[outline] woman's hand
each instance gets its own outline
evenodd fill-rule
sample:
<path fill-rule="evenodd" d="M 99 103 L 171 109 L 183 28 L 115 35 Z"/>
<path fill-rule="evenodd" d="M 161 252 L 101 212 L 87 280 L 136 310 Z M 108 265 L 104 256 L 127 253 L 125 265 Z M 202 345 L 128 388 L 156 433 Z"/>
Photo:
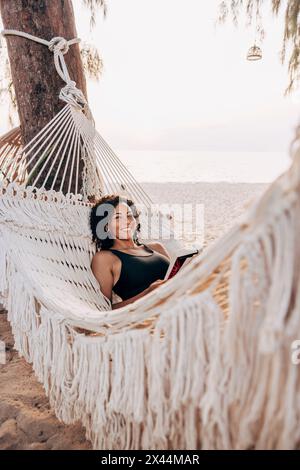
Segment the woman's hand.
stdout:
<path fill-rule="evenodd" d="M 163 284 L 168 280 L 166 279 L 159 279 L 157 280 L 152 283 L 151 283 L 147 289 L 147 293 L 151 292 L 152 291 Z"/>
<path fill-rule="evenodd" d="M 124 306 L 134 302 L 155 289 L 166 282 L 167 280 L 158 279 L 149 285 L 150 286 L 135 296 L 120 302 L 113 304 L 112 305 L 112 309 L 116 309 Z"/>

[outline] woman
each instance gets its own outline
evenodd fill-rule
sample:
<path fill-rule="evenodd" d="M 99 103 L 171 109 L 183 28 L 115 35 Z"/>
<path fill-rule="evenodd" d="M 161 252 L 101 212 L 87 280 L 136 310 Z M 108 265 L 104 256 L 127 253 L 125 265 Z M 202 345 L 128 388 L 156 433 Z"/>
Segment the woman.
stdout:
<path fill-rule="evenodd" d="M 144 296 L 165 282 L 164 277 L 169 266 L 170 255 L 161 243 L 157 242 L 145 245 L 139 242 L 137 235 L 140 230 L 140 225 L 138 221 L 138 213 L 132 200 L 116 195 L 109 195 L 101 198 L 92 208 L 90 218 L 90 224 L 94 241 L 98 250 L 92 260 L 91 267 L 94 275 L 99 282 L 102 293 L 112 302 L 112 290 L 123 300 L 112 305 L 113 309 L 125 306 Z"/>

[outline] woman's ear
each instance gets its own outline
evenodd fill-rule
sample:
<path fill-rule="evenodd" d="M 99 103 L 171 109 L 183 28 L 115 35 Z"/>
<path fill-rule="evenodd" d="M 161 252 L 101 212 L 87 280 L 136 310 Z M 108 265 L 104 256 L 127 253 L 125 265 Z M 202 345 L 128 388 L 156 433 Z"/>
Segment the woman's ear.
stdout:
<path fill-rule="evenodd" d="M 108 229 L 108 222 L 104 227 L 104 231 L 106 234 L 106 238 L 110 238 L 110 233 Z"/>
<path fill-rule="evenodd" d="M 136 228 L 134 232 L 133 238 L 135 242 L 136 242 L 140 241 L 138 239 L 138 232 L 140 232 L 141 225 L 142 224 L 138 223 Z"/>

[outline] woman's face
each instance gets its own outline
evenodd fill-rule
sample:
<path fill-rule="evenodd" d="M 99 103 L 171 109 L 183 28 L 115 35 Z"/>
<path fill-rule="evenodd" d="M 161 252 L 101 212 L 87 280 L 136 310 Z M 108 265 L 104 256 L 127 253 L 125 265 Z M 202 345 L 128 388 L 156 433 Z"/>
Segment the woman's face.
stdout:
<path fill-rule="evenodd" d="M 137 223 L 132 212 L 131 208 L 128 204 L 124 202 L 120 202 L 115 208 L 112 216 L 108 224 L 108 228 L 113 238 L 124 239 L 132 239 L 137 226 Z"/>

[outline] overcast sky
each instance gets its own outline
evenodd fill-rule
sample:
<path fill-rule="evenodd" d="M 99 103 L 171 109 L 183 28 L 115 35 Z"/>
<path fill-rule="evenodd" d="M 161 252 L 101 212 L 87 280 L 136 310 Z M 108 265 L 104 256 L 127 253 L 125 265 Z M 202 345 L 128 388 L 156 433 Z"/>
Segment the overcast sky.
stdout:
<path fill-rule="evenodd" d="M 246 29 L 243 22 L 238 30 L 230 23 L 214 28 L 220 0 L 107 0 L 108 10 L 106 20 L 100 11 L 95 29 L 90 33 L 88 11 L 82 8 L 80 0 L 73 0 L 79 37 L 97 46 L 104 63 L 103 73 L 99 82 L 88 82 L 89 98 L 96 120 L 97 128 L 115 149 L 153 150 L 286 151 L 293 134 L 293 129 L 299 117 L 300 100 L 292 97 L 284 98 L 283 93 L 288 80 L 286 68 L 280 64 L 279 53 L 282 37 L 282 21 L 274 20 L 270 13 L 264 19 L 267 35 L 263 45 L 263 61 L 247 62 L 245 56 L 254 39 L 254 29 Z"/>

